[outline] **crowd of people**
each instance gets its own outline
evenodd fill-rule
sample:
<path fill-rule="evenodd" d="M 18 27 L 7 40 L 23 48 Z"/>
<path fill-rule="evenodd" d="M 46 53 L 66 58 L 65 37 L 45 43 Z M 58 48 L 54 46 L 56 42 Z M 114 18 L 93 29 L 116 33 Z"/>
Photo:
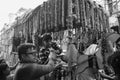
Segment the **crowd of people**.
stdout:
<path fill-rule="evenodd" d="M 61 55 L 62 51 L 62 49 L 54 42 L 52 42 L 52 38 L 50 34 L 45 34 L 41 36 L 43 46 L 41 47 L 39 53 L 37 50 L 36 46 L 32 43 L 24 43 L 19 45 L 18 48 L 18 52 L 17 50 L 19 60 L 18 63 L 13 66 L 12 67 L 8 65 L 4 59 L 0 59 L 0 80 L 40 80 L 40 77 L 44 76 L 44 80 L 57 80 L 53 78 L 57 74 L 52 75 L 54 74 L 48 75 L 52 72 L 54 73 L 54 70 L 58 69 L 58 68 L 63 66 L 63 62 L 67 64 L 68 64 L 68 69 L 65 70 L 68 72 L 66 79 L 62 79 L 61 77 L 61 80 L 102 80 L 106 79 L 111 80 L 119 80 L 120 74 L 120 57 L 119 44 L 119 40 L 116 40 L 118 41 L 114 44 L 117 46 L 116 50 L 114 50 L 113 46 L 109 40 L 106 41 L 107 46 L 103 45 L 104 47 L 108 47 L 110 49 L 108 51 L 104 50 L 103 50 L 101 41 L 102 42 L 103 39 L 97 43 L 98 42 L 90 44 L 87 49 L 84 50 L 84 52 L 82 52 L 82 54 L 78 52 L 75 42 L 73 38 L 69 36 L 68 38 L 67 51 L 65 54 L 66 55 Z M 14 71 L 14 75 L 11 76 L 10 73 L 12 70 L 16 70 Z M 101 51 L 103 52 L 98 52 Z"/>

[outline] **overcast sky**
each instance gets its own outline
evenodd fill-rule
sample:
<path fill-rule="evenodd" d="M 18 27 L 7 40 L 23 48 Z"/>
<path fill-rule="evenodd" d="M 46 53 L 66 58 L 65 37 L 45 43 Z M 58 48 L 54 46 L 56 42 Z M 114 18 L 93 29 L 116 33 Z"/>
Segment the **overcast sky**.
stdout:
<path fill-rule="evenodd" d="M 21 7 L 29 9 L 30 8 L 34 9 L 34 8 L 43 3 L 43 1 L 48 1 L 46 0 L 1 0 L 0 5 L 0 30 L 1 30 L 4 24 L 4 23 L 8 23 L 9 21 L 9 16 L 8 18 L 9 13 L 11 13 L 15 14 Z M 94 1 L 99 1 L 99 2 L 102 0 L 96 0 Z"/>
<path fill-rule="evenodd" d="M 0 5 L 0 30 L 1 30 L 4 24 L 4 23 L 8 23 L 9 21 L 9 16 L 8 18 L 9 13 L 13 13 L 14 14 L 22 7 L 27 9 L 32 8 L 33 9 L 39 5 L 43 3 L 43 1 L 47 1 L 45 0 L 1 0 Z"/>

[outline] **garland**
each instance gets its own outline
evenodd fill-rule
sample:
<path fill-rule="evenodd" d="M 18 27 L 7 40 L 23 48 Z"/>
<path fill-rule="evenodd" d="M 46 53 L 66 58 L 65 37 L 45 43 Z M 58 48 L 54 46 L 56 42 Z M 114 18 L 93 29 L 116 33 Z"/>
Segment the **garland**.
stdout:
<path fill-rule="evenodd" d="M 103 57 L 103 64 L 106 64 L 105 57 L 105 53 L 107 53 L 107 41 L 105 37 L 103 37 L 101 42 L 101 46 L 102 50 L 101 48 L 101 53 Z"/>

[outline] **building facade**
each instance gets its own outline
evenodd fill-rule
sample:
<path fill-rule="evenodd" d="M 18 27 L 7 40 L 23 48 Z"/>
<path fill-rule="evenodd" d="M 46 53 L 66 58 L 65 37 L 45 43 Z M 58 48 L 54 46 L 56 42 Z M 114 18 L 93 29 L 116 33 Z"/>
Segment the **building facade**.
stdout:
<path fill-rule="evenodd" d="M 7 59 L 5 60 L 9 62 L 7 63 L 10 63 L 10 57 L 12 49 L 12 40 L 14 33 L 14 29 L 11 25 L 11 28 L 9 25 L 5 25 L 3 29 L 1 31 L 0 39 L 1 53 L 1 57 L 5 59 Z"/>

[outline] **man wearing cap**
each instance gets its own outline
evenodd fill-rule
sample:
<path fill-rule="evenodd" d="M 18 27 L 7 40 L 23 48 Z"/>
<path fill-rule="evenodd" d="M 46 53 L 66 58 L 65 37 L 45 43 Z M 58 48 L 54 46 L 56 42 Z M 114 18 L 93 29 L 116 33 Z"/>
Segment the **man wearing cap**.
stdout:
<path fill-rule="evenodd" d="M 54 65 L 56 58 L 56 53 L 55 55 L 54 50 L 51 50 L 50 53 L 49 58 L 49 62 L 45 65 L 41 65 L 37 63 L 36 64 L 37 59 L 36 57 L 37 53 L 36 49 L 34 45 L 30 43 L 23 43 L 25 44 L 21 44 L 18 48 L 18 55 L 20 62 L 20 63 L 17 68 L 15 72 L 15 75 L 14 80 L 34 80 L 38 79 L 42 76 L 46 74 L 47 74 L 55 69 L 55 63 Z"/>

